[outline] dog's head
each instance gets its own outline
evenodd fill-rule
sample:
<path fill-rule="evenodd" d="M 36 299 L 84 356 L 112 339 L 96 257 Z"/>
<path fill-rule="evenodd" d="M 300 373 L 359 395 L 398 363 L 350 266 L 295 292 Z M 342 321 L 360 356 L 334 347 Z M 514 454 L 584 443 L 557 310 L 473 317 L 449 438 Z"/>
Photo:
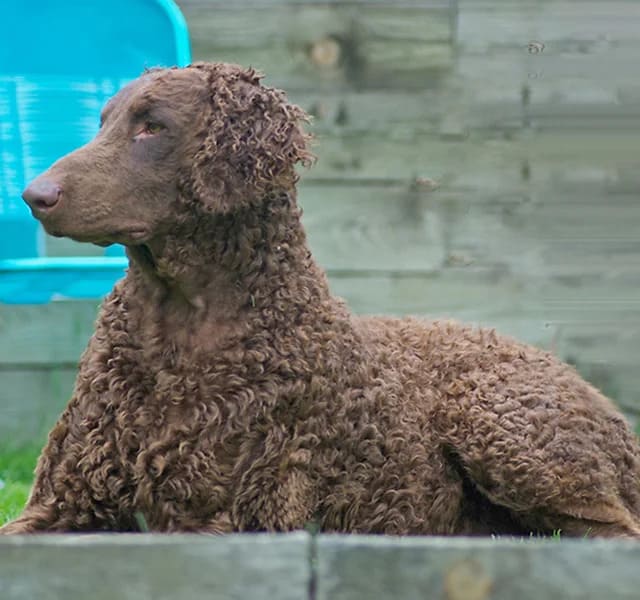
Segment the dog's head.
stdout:
<path fill-rule="evenodd" d="M 308 149 L 308 137 L 300 127 L 306 116 L 301 109 L 289 103 L 281 91 L 263 86 L 257 73 L 234 65 L 198 63 L 183 69 L 159 69 L 149 71 L 123 89 L 107 103 L 103 111 L 100 131 L 91 142 L 59 160 L 30 184 L 22 196 L 50 234 L 105 245 L 116 243 L 135 245 L 167 232 L 191 217 L 201 218 L 207 214 L 227 214 L 258 202 L 269 192 L 292 189 L 296 182 L 295 163 L 307 164 L 313 159 Z"/>

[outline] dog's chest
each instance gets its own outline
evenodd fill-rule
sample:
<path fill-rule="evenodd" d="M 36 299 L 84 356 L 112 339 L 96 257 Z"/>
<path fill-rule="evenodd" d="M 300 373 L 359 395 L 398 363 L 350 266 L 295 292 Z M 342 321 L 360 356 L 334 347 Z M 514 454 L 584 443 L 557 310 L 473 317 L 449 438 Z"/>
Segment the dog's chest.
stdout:
<path fill-rule="evenodd" d="M 102 497 L 129 521 L 132 514 L 139 511 L 144 517 L 149 527 L 156 529 L 170 529 L 178 518 L 182 522 L 219 512 L 225 504 L 234 480 L 242 438 L 239 432 L 250 428 L 245 412 L 239 409 L 237 386 L 231 385 L 229 377 L 201 365 L 194 364 L 190 369 L 164 369 L 156 373 L 148 373 L 133 386 L 129 387 L 102 408 L 111 418 L 101 420 L 101 427 L 89 436 L 87 455 L 92 457 L 109 456 L 115 459 L 108 470 L 101 460 L 93 464 L 86 477 L 96 497 Z"/>

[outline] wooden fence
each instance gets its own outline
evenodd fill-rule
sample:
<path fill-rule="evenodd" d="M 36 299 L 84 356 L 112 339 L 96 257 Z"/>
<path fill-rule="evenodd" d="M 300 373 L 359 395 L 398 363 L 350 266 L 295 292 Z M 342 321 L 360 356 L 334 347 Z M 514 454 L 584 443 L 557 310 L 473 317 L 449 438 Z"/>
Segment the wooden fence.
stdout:
<path fill-rule="evenodd" d="M 235 535 L 224 537 L 129 535 L 42 536 L 0 539 L 0 597 L 4 600 L 112 600 L 202 600 L 206 598 L 223 598 L 227 600 L 424 600 L 637 600 L 640 588 L 640 544 L 632 542 L 426 538 L 397 538 L 365 536 L 311 536 L 303 532 L 279 535 Z"/>
<path fill-rule="evenodd" d="M 553 351 L 578 366 L 584 376 L 614 398 L 634 421 L 640 410 L 640 89 L 638 77 L 640 4 L 631 0 L 469 0 L 465 1 L 295 0 L 178 0 L 191 29 L 194 59 L 234 61 L 264 69 L 267 83 L 281 87 L 313 116 L 318 164 L 303 176 L 300 195 L 311 244 L 318 261 L 328 269 L 332 288 L 357 312 L 451 317 L 488 325 Z M 75 366 L 92 328 L 96 303 L 60 303 L 41 307 L 0 306 L 0 435 L 34 436 L 46 429 L 69 395 Z M 78 247 L 64 240 L 49 240 L 49 251 L 58 254 L 78 253 Z"/>

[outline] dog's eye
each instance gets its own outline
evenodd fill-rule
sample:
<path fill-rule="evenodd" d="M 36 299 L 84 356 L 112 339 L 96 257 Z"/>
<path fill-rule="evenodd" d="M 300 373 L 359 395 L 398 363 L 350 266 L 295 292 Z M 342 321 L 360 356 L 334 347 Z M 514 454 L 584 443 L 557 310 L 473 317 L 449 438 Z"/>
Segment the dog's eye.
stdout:
<path fill-rule="evenodd" d="M 147 121 L 137 130 L 134 136 L 134 139 L 139 139 L 148 137 L 156 135 L 162 131 L 165 127 L 157 122 Z"/>
<path fill-rule="evenodd" d="M 148 134 L 149 135 L 154 135 L 160 132 L 163 128 L 163 126 L 157 123 L 152 122 L 148 122 L 146 123 L 145 124 L 144 133 Z"/>

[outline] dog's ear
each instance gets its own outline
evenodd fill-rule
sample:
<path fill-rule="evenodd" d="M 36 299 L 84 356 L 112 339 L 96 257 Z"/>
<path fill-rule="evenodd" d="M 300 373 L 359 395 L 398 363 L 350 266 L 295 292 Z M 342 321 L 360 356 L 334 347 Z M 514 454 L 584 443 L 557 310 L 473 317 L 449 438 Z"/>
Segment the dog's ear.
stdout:
<path fill-rule="evenodd" d="M 294 167 L 298 162 L 308 167 L 314 158 L 308 147 L 310 138 L 301 125 L 309 119 L 302 109 L 287 102 L 284 92 L 260 85 L 260 76 L 255 70 L 220 64 L 216 65 L 198 65 L 207 71 L 209 98 L 208 112 L 202 144 L 194 159 L 192 171 L 193 194 L 208 212 L 227 213 L 249 202 L 258 200 L 271 190 L 291 190 L 297 181 Z"/>

